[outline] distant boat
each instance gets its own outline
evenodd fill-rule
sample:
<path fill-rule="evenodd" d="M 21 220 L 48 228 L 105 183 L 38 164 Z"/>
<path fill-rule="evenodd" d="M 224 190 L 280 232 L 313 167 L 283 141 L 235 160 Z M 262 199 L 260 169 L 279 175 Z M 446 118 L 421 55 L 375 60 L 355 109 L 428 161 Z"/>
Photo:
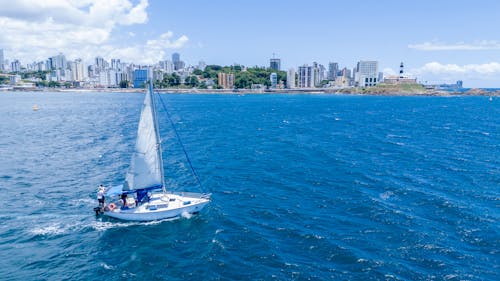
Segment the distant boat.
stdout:
<path fill-rule="evenodd" d="M 142 107 L 138 130 L 136 143 L 130 166 L 124 184 L 113 187 L 106 192 L 106 198 L 116 198 L 103 208 L 99 207 L 94 208 L 96 214 L 102 213 L 107 216 L 119 219 L 135 221 L 148 221 L 180 217 L 185 214 L 195 214 L 202 210 L 210 201 L 210 194 L 178 192 L 167 192 L 164 179 L 164 172 L 158 124 L 156 120 L 156 111 L 153 96 L 153 87 L 151 82 Z"/>
<path fill-rule="evenodd" d="M 489 98 L 490 103 L 492 100 L 493 102 L 493 97 L 491 95 Z"/>
<path fill-rule="evenodd" d="M 36 104 L 35 103 L 32 107 L 33 111 L 38 111 L 39 109 L 38 105 Z"/>

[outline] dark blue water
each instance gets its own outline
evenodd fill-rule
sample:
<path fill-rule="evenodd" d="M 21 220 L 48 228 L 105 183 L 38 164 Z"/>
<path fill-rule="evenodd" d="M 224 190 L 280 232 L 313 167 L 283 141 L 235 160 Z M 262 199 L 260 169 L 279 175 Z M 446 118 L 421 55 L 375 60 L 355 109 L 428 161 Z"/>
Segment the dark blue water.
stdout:
<path fill-rule="evenodd" d="M 201 191 L 212 192 L 213 202 L 199 215 L 172 221 L 145 223 L 133 223 L 94 217 L 96 187 L 100 184 L 118 184 L 123 180 L 132 152 L 143 95 L 119 93 L 8 93 L 0 96 L 0 280 L 367 280 L 500 280 L 500 98 L 489 102 L 488 97 L 388 97 L 301 95 L 163 95 L 187 150 L 203 184 Z M 161 107 L 159 111 L 164 148 L 164 159 L 169 186 L 176 190 L 200 191 Z M 32 111 L 32 104 L 38 104 L 40 111 Z"/>

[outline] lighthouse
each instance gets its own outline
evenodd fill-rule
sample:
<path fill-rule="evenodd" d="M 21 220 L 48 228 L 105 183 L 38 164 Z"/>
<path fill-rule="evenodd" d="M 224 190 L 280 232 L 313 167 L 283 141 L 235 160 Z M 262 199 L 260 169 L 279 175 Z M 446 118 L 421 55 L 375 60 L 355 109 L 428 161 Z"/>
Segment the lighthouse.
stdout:
<path fill-rule="evenodd" d="M 404 65 L 402 61 L 400 64 L 399 78 L 401 78 L 399 79 L 404 78 Z"/>

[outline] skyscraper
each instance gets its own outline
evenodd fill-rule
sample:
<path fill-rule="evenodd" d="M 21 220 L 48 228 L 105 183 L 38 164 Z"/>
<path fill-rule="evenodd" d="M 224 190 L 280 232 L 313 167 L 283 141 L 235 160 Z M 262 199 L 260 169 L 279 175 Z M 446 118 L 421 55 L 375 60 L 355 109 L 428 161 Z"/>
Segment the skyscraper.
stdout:
<path fill-rule="evenodd" d="M 290 68 L 287 73 L 287 82 L 286 84 L 287 88 L 295 88 L 296 86 L 295 76 L 296 76 L 295 70 L 294 68 Z"/>
<path fill-rule="evenodd" d="M 120 68 L 122 67 L 120 59 L 111 59 L 111 68 L 119 71 L 123 70 Z"/>
<path fill-rule="evenodd" d="M 338 63 L 334 62 L 330 62 L 329 64 L 328 75 L 328 80 L 333 81 L 335 81 L 337 74 L 339 70 Z"/>
<path fill-rule="evenodd" d="M 180 60 L 180 54 L 178 53 L 173 53 L 172 56 L 172 60 L 174 67 L 175 70 L 179 70 L 183 69 L 185 65 L 184 62 Z"/>
<path fill-rule="evenodd" d="M 167 60 L 162 60 L 164 61 L 160 61 L 159 64 L 160 68 L 165 71 L 166 74 L 172 74 L 174 71 L 174 66 L 172 62 L 173 61 Z"/>
<path fill-rule="evenodd" d="M 103 58 L 99 56 L 95 58 L 95 66 L 96 72 L 99 72 L 101 70 L 105 70 L 108 66 L 108 62 Z"/>
<path fill-rule="evenodd" d="M 281 69 L 281 60 L 278 58 L 271 58 L 270 61 L 270 68 L 273 70 L 280 71 Z"/>
<path fill-rule="evenodd" d="M 11 64 L 11 71 L 13 72 L 17 72 L 21 71 L 21 65 L 20 61 L 16 59 L 17 60 L 14 60 Z"/>
<path fill-rule="evenodd" d="M 76 59 L 75 61 L 70 63 L 72 77 L 74 81 L 83 82 L 86 76 L 87 76 L 84 70 L 85 70 L 84 64 L 83 64 L 81 59 Z"/>
<path fill-rule="evenodd" d="M 298 87 L 301 88 L 313 88 L 315 84 L 315 69 L 317 69 L 313 66 L 309 66 L 305 65 L 304 66 L 300 66 L 298 72 Z"/>
<path fill-rule="evenodd" d="M 172 61 L 175 65 L 175 63 L 180 61 L 180 54 L 178 53 L 173 53 L 172 56 Z"/>
<path fill-rule="evenodd" d="M 318 78 L 317 80 L 319 81 L 318 84 L 322 83 L 320 82 L 327 79 L 326 70 L 326 69 L 323 64 L 318 64 Z"/>
<path fill-rule="evenodd" d="M 0 71 L 3 71 L 4 69 L 4 56 L 3 49 L 0 49 Z"/>

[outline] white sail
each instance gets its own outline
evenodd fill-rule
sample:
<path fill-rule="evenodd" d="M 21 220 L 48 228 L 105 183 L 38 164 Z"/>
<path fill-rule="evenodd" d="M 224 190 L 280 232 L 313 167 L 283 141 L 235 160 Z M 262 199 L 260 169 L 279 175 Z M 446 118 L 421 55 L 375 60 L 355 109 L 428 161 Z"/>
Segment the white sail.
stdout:
<path fill-rule="evenodd" d="M 133 153 L 131 164 L 127 173 L 123 190 L 133 190 L 162 185 L 163 179 L 162 162 L 159 138 L 156 130 L 154 106 L 152 99 L 152 87 L 151 87 L 146 95 L 142 109 L 138 128 L 137 139 L 134 154 Z"/>

